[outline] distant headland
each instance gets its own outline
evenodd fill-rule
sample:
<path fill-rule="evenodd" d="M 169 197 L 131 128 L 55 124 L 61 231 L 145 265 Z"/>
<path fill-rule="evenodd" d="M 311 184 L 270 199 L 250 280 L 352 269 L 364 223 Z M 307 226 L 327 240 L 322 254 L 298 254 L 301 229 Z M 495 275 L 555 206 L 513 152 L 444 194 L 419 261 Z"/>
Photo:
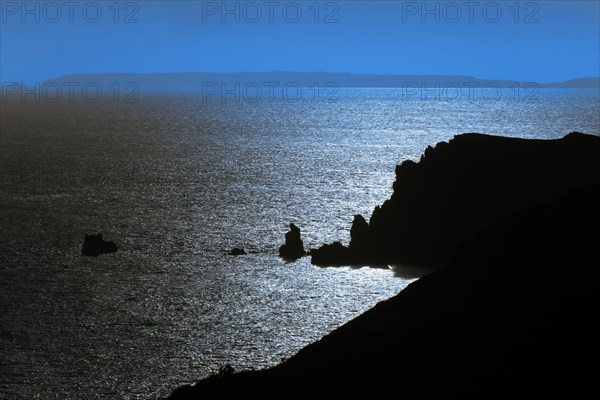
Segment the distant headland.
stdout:
<path fill-rule="evenodd" d="M 273 88 L 287 85 L 297 85 L 301 87 L 327 86 L 341 88 L 403 88 L 410 90 L 424 87 L 431 88 L 441 87 L 450 89 L 463 88 L 469 89 L 490 87 L 509 88 L 600 88 L 600 77 L 583 77 L 561 82 L 536 82 L 501 79 L 479 78 L 467 75 L 445 75 L 377 74 L 310 72 L 273 71 L 269 72 L 233 72 L 229 73 L 211 72 L 163 73 L 114 73 L 72 74 L 46 80 L 43 84 L 52 82 L 60 84 L 71 82 L 94 82 L 107 87 L 119 83 L 133 82 L 143 91 L 182 91 L 213 90 L 215 84 L 230 88 L 236 85 L 259 85 Z"/>

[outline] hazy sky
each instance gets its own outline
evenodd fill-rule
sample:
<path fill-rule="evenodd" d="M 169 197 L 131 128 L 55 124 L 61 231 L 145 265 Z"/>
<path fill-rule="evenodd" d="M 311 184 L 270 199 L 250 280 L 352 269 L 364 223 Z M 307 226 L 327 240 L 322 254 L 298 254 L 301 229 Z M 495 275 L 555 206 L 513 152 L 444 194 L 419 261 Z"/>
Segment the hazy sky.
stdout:
<path fill-rule="evenodd" d="M 220 1 L 49 1 L 29 2 L 1 0 L 0 5 L 0 80 L 34 82 L 71 73 L 116 72 L 227 72 L 275 70 L 415 74 L 466 74 L 481 78 L 510 79 L 547 82 L 600 75 L 600 1 L 443 1 L 439 2 L 385 1 L 245 1 L 224 3 Z"/>

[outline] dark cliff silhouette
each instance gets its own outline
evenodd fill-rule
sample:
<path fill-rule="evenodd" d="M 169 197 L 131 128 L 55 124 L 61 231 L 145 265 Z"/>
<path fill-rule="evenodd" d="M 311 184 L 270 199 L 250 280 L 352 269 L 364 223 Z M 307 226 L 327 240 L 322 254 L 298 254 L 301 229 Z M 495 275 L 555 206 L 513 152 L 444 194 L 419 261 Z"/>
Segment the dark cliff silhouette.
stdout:
<path fill-rule="evenodd" d="M 84 242 L 82 246 L 81 254 L 88 256 L 97 256 L 103 254 L 115 252 L 118 250 L 117 245 L 113 242 L 104 240 L 102 235 L 102 233 L 95 234 L 85 235 Z"/>
<path fill-rule="evenodd" d="M 600 241 L 600 185 L 577 190 L 552 204 L 527 209 L 511 214 L 477 234 L 463 240 L 449 264 L 411 284 L 397 296 L 381 303 L 300 352 L 280 365 L 267 370 L 237 373 L 229 376 L 213 376 L 194 385 L 181 387 L 172 394 L 171 400 L 244 397 L 279 398 L 285 393 L 307 396 L 341 398 L 352 396 L 390 396 L 413 399 L 478 399 L 584 398 L 596 390 L 600 329 L 597 323 L 597 306 L 600 302 L 600 271 L 597 266 L 597 245 Z"/>
<path fill-rule="evenodd" d="M 597 306 L 600 302 L 600 270 L 597 265 L 600 236 L 600 176 L 598 165 L 598 138 L 577 134 L 571 134 L 561 140 L 551 141 L 507 139 L 476 135 L 464 135 L 428 151 L 420 164 L 407 163 L 399 168 L 392 198 L 378 212 L 381 219 L 388 212 L 392 225 L 399 218 L 411 218 L 399 205 L 409 205 L 418 211 L 414 218 L 428 219 L 423 213 L 429 207 L 438 207 L 428 227 L 435 230 L 435 220 L 446 235 L 453 217 L 442 215 L 442 211 L 476 222 L 477 229 L 465 233 L 456 243 L 446 265 L 411 284 L 395 297 L 383 302 L 304 349 L 278 366 L 265 370 L 214 376 L 176 390 L 169 399 L 173 400 L 247 396 L 278 398 L 291 391 L 300 396 L 335 397 L 392 395 L 410 399 L 458 399 L 583 398 L 596 390 L 600 329 L 596 322 Z M 356 215 L 351 232 L 351 245 L 347 248 L 338 243 L 329 246 L 340 253 L 371 257 L 373 225 Z M 441 188 L 419 184 L 423 181 Z"/>
<path fill-rule="evenodd" d="M 532 140 L 476 134 L 457 135 L 449 143 L 443 142 L 427 149 L 419 162 L 406 161 L 396 168 L 396 177 L 391 198 L 375 209 L 368 224 L 362 216 L 355 216 L 351 232 L 351 240 L 348 249 L 339 243 L 324 246 L 311 252 L 311 263 L 318 265 L 377 265 L 402 264 L 440 267 L 448 263 L 458 245 L 464 238 L 517 211 L 531 206 L 548 204 L 572 190 L 598 181 L 595 171 L 600 170 L 600 137 L 573 132 L 560 140 Z"/>
<path fill-rule="evenodd" d="M 301 233 L 299 228 L 291 222 L 289 226 L 290 230 L 285 234 L 285 244 L 279 248 L 279 253 L 280 257 L 289 260 L 295 260 L 306 255 L 301 237 Z"/>

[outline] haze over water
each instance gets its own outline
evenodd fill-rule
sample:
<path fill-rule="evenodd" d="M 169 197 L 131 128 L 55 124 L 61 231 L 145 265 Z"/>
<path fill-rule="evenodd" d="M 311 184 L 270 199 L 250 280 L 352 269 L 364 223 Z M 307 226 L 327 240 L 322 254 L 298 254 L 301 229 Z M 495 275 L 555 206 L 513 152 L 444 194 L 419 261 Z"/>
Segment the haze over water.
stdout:
<path fill-rule="evenodd" d="M 197 94 L 140 96 L 137 103 L 106 101 L 91 103 L 6 102 L 2 104 L 0 154 L 0 396 L 7 399 L 158 398 L 168 395 L 176 386 L 202 378 L 227 363 L 238 369 L 270 367 L 381 301 L 396 294 L 416 277 L 384 269 L 318 268 L 305 259 L 287 264 L 276 256 L 290 221 L 299 226 L 307 249 L 340 239 L 347 243 L 353 214 L 362 214 L 368 219 L 374 207 L 390 197 L 395 165 L 407 159 L 418 160 L 425 147 L 468 131 L 529 138 L 559 138 L 572 131 L 600 135 L 600 95 L 597 89 L 540 89 L 535 95 L 516 99 L 508 88 L 499 97 L 475 91 L 474 97 L 427 93 L 407 96 L 401 89 L 341 89 L 334 95 L 316 98 L 307 94 L 296 102 L 277 97 L 254 102 L 204 98 Z M 83 235 L 100 231 L 119 245 L 119 252 L 90 259 L 80 254 Z M 249 254 L 237 257 L 226 254 L 234 247 L 244 247 Z"/>

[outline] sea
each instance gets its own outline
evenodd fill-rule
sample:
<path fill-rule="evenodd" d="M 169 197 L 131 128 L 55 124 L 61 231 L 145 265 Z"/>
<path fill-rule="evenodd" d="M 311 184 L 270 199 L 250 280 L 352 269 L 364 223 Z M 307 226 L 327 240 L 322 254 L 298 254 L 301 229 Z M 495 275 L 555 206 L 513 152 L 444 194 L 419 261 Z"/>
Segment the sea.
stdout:
<path fill-rule="evenodd" d="M 391 196 L 395 166 L 405 160 L 418 160 L 425 149 L 461 133 L 474 132 L 525 138 L 554 139 L 575 131 L 600 135 L 600 92 L 596 89 L 541 89 L 521 95 L 510 89 L 497 89 L 492 95 L 479 88 L 454 93 L 397 89 L 342 88 L 322 93 L 308 87 L 292 96 L 205 95 L 193 91 L 63 99 L 47 96 L 2 99 L 0 106 L 0 399 L 162 399 L 180 385 L 196 382 L 229 364 L 237 371 L 272 367 L 385 299 L 392 297 L 421 276 L 423 271 L 382 266 L 324 268 L 312 265 L 308 257 L 289 263 L 277 256 L 290 222 L 299 226 L 306 249 L 339 240 L 347 245 L 351 223 L 357 213 L 369 218 L 374 207 Z M 89 258 L 80 254 L 84 235 L 97 232 L 118 244 L 118 252 Z M 234 247 L 244 248 L 247 255 L 228 255 Z"/>

